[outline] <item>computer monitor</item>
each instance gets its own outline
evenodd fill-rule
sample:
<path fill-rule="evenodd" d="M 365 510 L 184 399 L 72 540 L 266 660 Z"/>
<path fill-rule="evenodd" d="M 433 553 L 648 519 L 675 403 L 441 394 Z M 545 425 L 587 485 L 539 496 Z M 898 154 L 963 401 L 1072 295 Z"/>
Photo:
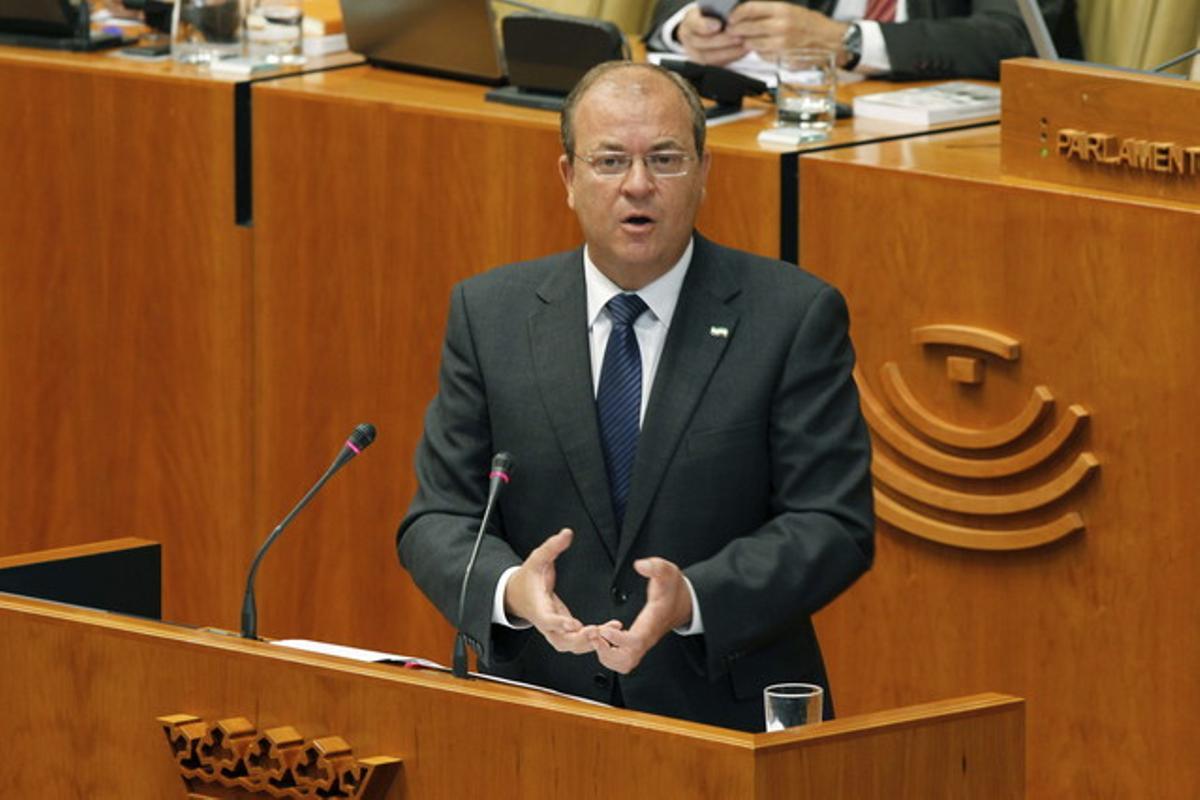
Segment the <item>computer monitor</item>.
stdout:
<path fill-rule="evenodd" d="M 342 0 L 343 22 L 350 49 L 366 57 L 370 64 L 497 85 L 504 82 L 506 71 L 499 43 L 490 0 Z"/>
<path fill-rule="evenodd" d="M 121 35 L 107 34 L 93 35 L 90 29 L 90 15 L 87 0 L 0 0 L 0 44 L 80 51 L 94 50 L 118 45 L 123 42 Z"/>

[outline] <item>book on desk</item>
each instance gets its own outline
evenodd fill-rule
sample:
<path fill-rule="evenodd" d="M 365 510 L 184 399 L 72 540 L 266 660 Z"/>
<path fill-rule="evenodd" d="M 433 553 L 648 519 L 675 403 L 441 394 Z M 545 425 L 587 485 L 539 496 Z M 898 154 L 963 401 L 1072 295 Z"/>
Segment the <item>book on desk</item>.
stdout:
<path fill-rule="evenodd" d="M 998 114 L 1000 110 L 1000 91 L 998 87 L 962 81 L 955 81 L 859 96 L 854 99 L 853 110 L 856 117 L 867 119 L 877 119 L 921 125 L 930 125 Z"/>

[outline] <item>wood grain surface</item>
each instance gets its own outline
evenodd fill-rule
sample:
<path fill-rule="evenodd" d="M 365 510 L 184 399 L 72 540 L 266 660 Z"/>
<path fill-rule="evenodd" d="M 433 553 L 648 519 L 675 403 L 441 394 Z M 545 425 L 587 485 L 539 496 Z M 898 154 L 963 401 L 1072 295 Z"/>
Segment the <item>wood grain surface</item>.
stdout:
<path fill-rule="evenodd" d="M 1002 65 L 1003 92 L 1001 165 L 1005 174 L 1085 188 L 1110 190 L 1160 200 L 1200 203 L 1200 106 L 1200 84 L 1166 76 L 1143 74 L 1084 64 L 1058 63 L 1033 59 L 1015 59 Z M 1170 143 L 1195 152 L 1185 164 L 1185 175 L 1064 157 L 1058 150 L 1058 133 L 1065 130 L 1116 137 L 1113 145 L 1127 138 L 1152 143 Z"/>
<path fill-rule="evenodd" d="M 0 638 L 23 645 L 1 651 L 0 733 L 7 744 L 9 768 L 0 773 L 0 790 L 13 797 L 155 800 L 183 795 L 182 783 L 158 718 L 180 712 L 211 720 L 243 717 L 259 729 L 288 725 L 307 737 L 339 736 L 360 756 L 393 756 L 404 762 L 386 798 L 459 798 L 483 793 L 496 798 L 797 798 L 853 797 L 857 800 L 921 800 L 932 797 L 980 797 L 1013 800 L 1023 797 L 1023 702 L 1015 698 L 988 693 L 768 734 L 749 734 L 584 703 L 510 686 L 459 679 L 440 673 L 353 662 L 220 635 L 72 609 L 0 594 Z"/>
<path fill-rule="evenodd" d="M 1084 528 L 1043 546 L 1004 552 L 967 550 L 935 543 L 881 522 L 875 569 L 818 618 L 840 710 L 851 713 L 988 688 L 1027 697 L 1030 798 L 1200 797 L 1200 762 L 1194 758 L 1190 734 L 1200 705 L 1200 629 L 1195 625 L 1200 558 L 1190 543 L 1200 507 L 1195 481 L 1200 465 L 1193 420 L 1199 291 L 1194 254 L 1200 251 L 1200 207 L 1060 187 L 1000 175 L 998 130 L 888 143 L 804 158 L 803 198 L 820 198 L 820 216 L 802 216 L 808 266 L 840 287 L 848 297 L 862 380 L 880 397 L 879 368 L 893 361 L 923 405 L 950 424 L 985 429 L 1013 418 L 1040 384 L 1052 391 L 1056 408 L 1026 437 L 982 456 L 1010 458 L 1065 421 L 1085 418 L 1050 459 L 1022 460 L 1022 471 L 983 480 L 943 475 L 910 460 L 883 436 L 874 437 L 879 454 L 907 464 L 913 476 L 980 497 L 1030 490 L 1088 451 L 1100 462 L 1096 475 L 1056 503 L 989 522 L 973 516 L 968 524 L 981 529 L 1045 525 L 1077 515 Z M 1020 358 L 1011 361 L 958 345 L 927 345 L 913 339 L 913 330 L 932 324 L 972 326 L 1005 334 L 1020 342 Z M 971 386 L 946 379 L 945 357 L 966 354 L 986 360 L 985 381 Z M 946 527 L 960 518 L 889 494 L 884 498 Z M 932 444 L 920 431 L 898 422 L 913 438 Z M 958 459 L 975 455 L 949 448 Z"/>
<path fill-rule="evenodd" d="M 0 470 L 0 553 L 9 554 L 124 536 L 138 536 L 164 542 L 164 613 L 172 619 L 234 624 L 239 594 L 240 571 L 249 558 L 251 418 L 249 232 L 233 225 L 233 87 L 152 65 L 0 48 L 0 176 L 0 426 L 7 453 Z"/>

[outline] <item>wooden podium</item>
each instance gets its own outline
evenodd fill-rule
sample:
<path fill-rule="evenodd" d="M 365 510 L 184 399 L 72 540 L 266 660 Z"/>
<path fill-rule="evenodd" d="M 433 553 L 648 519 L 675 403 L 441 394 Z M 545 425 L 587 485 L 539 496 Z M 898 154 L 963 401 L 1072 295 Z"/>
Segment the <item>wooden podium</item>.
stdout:
<path fill-rule="evenodd" d="M 1028 702 L 1030 798 L 1200 798 L 1200 769 L 1191 738 L 1200 704 L 1200 627 L 1196 626 L 1200 561 L 1190 544 L 1200 512 L 1194 405 L 1200 239 L 1200 177 L 1171 153 L 1200 146 L 1200 85 L 1091 67 L 1020 60 L 1004 63 L 1002 128 L 875 145 L 805 158 L 802 197 L 813 206 L 801 217 L 807 267 L 838 286 L 848 297 L 864 405 L 873 434 L 879 526 L 875 568 L 816 619 L 834 684 L 857 690 L 840 704 L 845 713 L 987 688 L 1019 694 Z M 1086 131 L 1082 154 L 1104 156 L 1116 136 L 1116 162 L 1097 162 L 1057 148 L 1063 130 Z M 1125 140 L 1161 143 L 1137 166 L 1120 162 Z"/>
<path fill-rule="evenodd" d="M 1024 706 L 1018 698 L 989 694 L 831 721 L 807 728 L 770 734 L 750 734 L 601 706 L 480 680 L 460 681 L 445 673 L 354 662 L 213 633 L 0 594 L 0 636 L 7 644 L 0 656 L 0 735 L 7 744 L 0 791 L 4 797 L 101 798 L 270 797 L 267 793 L 220 794 L 195 788 L 188 796 L 159 718 L 185 714 L 208 723 L 242 717 L 260 732 L 289 725 L 307 739 L 338 737 L 370 764 L 397 758 L 401 765 L 377 796 L 389 798 L 564 798 L 876 798 L 924 800 L 947 797 L 1006 799 L 1024 798 Z"/>

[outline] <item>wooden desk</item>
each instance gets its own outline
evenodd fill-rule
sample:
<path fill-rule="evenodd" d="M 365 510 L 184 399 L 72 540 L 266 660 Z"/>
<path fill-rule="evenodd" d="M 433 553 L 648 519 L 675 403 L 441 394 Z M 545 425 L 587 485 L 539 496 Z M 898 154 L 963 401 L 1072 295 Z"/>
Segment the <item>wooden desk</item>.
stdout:
<path fill-rule="evenodd" d="M 341 736 L 357 757 L 391 756 L 404 762 L 383 799 L 465 798 L 483 793 L 494 798 L 726 798 L 815 800 L 835 794 L 860 800 L 925 800 L 932 797 L 986 797 L 990 800 L 1020 800 L 1023 796 L 1023 701 L 991 693 L 856 717 L 770 734 L 750 734 L 595 705 L 498 684 L 453 679 L 449 674 L 346 661 L 241 639 L 0 595 L 0 639 L 13 645 L 0 651 L 0 736 L 6 744 L 6 769 L 0 771 L 0 791 L 5 797 L 152 800 L 185 796 L 181 779 L 158 717 L 188 713 L 209 722 L 243 716 L 260 730 L 290 724 L 304 737 Z"/>
<path fill-rule="evenodd" d="M 1004 447 L 976 450 L 938 447 L 961 459 L 997 458 L 1022 452 L 1078 408 L 1087 415 L 1050 461 L 1010 476 L 952 479 L 917 466 L 875 429 L 876 455 L 905 466 L 906 474 L 951 491 L 1005 505 L 1011 512 L 982 517 L 912 502 L 895 489 L 876 483 L 885 498 L 933 521 L 976 528 L 973 546 L 1014 544 L 996 531 L 1033 526 L 1076 512 L 1085 529 L 1029 550 L 978 550 L 933 542 L 881 521 L 875 568 L 818 619 L 841 709 L 851 713 L 989 685 L 1028 697 L 1030 798 L 1200 797 L 1200 769 L 1191 738 L 1200 704 L 1200 627 L 1196 626 L 1200 561 L 1190 543 L 1200 510 L 1200 456 L 1194 431 L 1195 363 L 1200 334 L 1195 319 L 1200 293 L 1195 254 L 1200 252 L 1200 207 L 1006 178 L 1000 174 L 998 128 L 880 144 L 804 158 L 802 198 L 820 199 L 819 214 L 802 215 L 807 265 L 846 292 L 864 385 L 882 406 L 896 414 L 881 367 L 892 361 L 923 408 L 953 427 L 982 430 L 1013 419 L 1041 384 L 1056 401 L 1029 434 Z M 1019 358 L 1009 360 L 957 345 L 915 343 L 913 329 L 944 322 L 988 329 L 1019 340 Z M 1057 501 L 1025 511 L 1013 510 L 1012 496 L 1044 484 L 1089 452 L 1100 466 Z M 982 357 L 982 383 L 971 385 L 947 380 L 947 357 Z M 932 440 L 901 419 L 900 426 L 928 445 Z M 864 220 L 887 220 L 864 235 Z M 931 498 L 943 507 L 949 495 Z"/>

